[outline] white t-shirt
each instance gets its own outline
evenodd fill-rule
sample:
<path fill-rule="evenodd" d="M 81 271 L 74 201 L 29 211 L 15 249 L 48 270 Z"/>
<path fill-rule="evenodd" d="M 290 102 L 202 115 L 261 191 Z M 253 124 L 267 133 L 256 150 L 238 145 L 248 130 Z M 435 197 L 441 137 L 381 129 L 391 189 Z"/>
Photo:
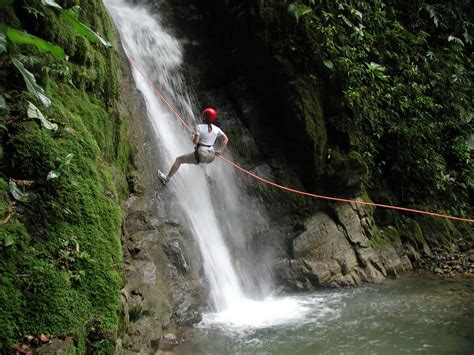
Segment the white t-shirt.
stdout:
<path fill-rule="evenodd" d="M 211 132 L 208 132 L 208 125 L 206 124 L 200 124 L 195 127 L 195 129 L 194 133 L 200 136 L 199 143 L 205 145 L 209 146 L 213 146 L 217 137 L 221 136 L 223 135 L 223 131 L 218 127 L 212 124 L 211 125 L 212 129 Z"/>

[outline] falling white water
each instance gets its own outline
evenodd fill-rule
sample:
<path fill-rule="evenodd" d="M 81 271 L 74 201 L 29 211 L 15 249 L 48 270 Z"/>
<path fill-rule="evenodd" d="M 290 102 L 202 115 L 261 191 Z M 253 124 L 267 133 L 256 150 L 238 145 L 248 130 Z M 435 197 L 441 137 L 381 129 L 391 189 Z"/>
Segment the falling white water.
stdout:
<path fill-rule="evenodd" d="M 230 256 L 223 239 L 212 203 L 210 191 L 202 170 L 194 166 L 183 165 L 168 186 L 173 192 L 180 204 L 188 220 L 190 229 L 198 242 L 203 256 L 205 272 L 210 284 L 211 297 L 216 310 L 226 309 L 244 298 L 236 273 L 232 265 Z M 182 52 L 178 41 L 163 29 L 156 18 L 152 17 L 145 8 L 133 7 L 120 0 L 111 0 L 106 3 L 119 30 L 122 42 L 127 55 L 136 62 L 150 80 L 154 80 L 156 85 L 166 93 L 167 99 L 174 103 L 184 117 L 192 120 L 194 113 L 189 97 L 182 93 L 184 83 L 178 70 L 182 62 Z M 148 114 L 161 147 L 160 151 L 165 165 L 164 170 L 168 170 L 176 156 L 193 151 L 191 134 L 184 129 L 166 106 L 162 103 L 142 76 L 134 68 L 134 77 L 138 88 L 145 98 Z"/>
<path fill-rule="evenodd" d="M 210 189 L 202 169 L 192 165 L 183 165 L 166 188 L 171 189 L 182 210 L 189 228 L 198 242 L 203 259 L 205 273 L 210 285 L 211 304 L 214 311 L 222 315 L 221 319 L 233 319 L 240 324 L 265 323 L 268 318 L 277 322 L 302 315 L 304 309 L 290 300 L 273 300 L 267 297 L 265 301 L 258 302 L 250 299 L 252 295 L 245 295 L 242 287 L 252 277 L 241 272 L 238 277 L 229 252 L 224 240 L 224 235 L 229 235 L 233 239 L 240 238 L 245 240 L 245 235 L 252 232 L 249 226 L 254 225 L 239 208 L 243 209 L 233 171 L 217 160 L 207 168 L 211 177 L 219 185 L 217 189 L 222 210 L 217 213 L 226 217 L 218 219 L 212 201 Z M 133 60 L 187 121 L 192 128 L 197 122 L 194 118 L 199 116 L 192 105 L 192 101 L 186 92 L 184 81 L 179 71 L 182 61 L 182 50 L 178 41 L 163 28 L 157 16 L 151 16 L 146 8 L 131 5 L 122 0 L 106 0 L 105 2 L 119 31 L 122 43 L 128 57 Z M 160 146 L 160 151 L 164 164 L 163 170 L 168 170 L 176 156 L 194 151 L 190 133 L 183 128 L 167 106 L 160 99 L 138 71 L 134 69 L 133 73 L 137 87 L 142 93 L 145 100 L 149 118 Z M 258 284 L 266 283 L 265 277 L 261 277 Z"/>

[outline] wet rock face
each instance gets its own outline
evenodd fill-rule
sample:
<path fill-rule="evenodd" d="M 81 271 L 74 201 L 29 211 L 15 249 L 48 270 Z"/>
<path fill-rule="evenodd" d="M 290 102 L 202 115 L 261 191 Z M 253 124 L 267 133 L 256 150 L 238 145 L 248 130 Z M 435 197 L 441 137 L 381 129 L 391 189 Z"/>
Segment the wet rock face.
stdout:
<path fill-rule="evenodd" d="M 122 291 L 123 316 L 127 334 L 123 338 L 123 348 L 136 348 L 142 350 L 156 351 L 162 344 L 161 338 L 166 329 L 172 327 L 189 326 L 199 321 L 201 308 L 205 301 L 200 273 L 201 262 L 197 246 L 191 237 L 183 232 L 180 227 L 160 215 L 160 204 L 155 203 L 146 193 L 143 197 L 132 196 L 127 203 L 127 213 L 124 226 L 125 286 Z M 166 342 L 168 348 L 179 340 Z"/>
<path fill-rule="evenodd" d="M 349 204 L 336 204 L 331 207 L 331 216 L 324 212 L 318 212 L 306 220 L 304 224 L 304 231 L 295 238 L 292 243 L 292 259 L 280 261 L 276 267 L 276 275 L 282 284 L 291 289 L 309 289 L 313 287 L 324 286 L 338 287 L 343 286 L 354 286 L 362 282 L 379 282 L 387 276 L 395 277 L 400 273 L 412 269 L 412 265 L 401 243 L 390 244 L 378 249 L 373 248 L 368 237 L 371 233 L 371 216 L 362 208 Z"/>
<path fill-rule="evenodd" d="M 311 263 L 318 263 L 318 265 L 314 265 L 314 269 L 323 273 L 328 272 L 337 275 L 342 273 L 346 274 L 357 265 L 357 258 L 352 248 L 343 231 L 339 229 L 336 223 L 325 212 L 320 212 L 309 219 L 305 225 L 306 230 L 297 237 L 293 242 L 293 253 L 295 258 Z M 315 271 L 316 276 L 319 273 Z M 322 262 L 325 266 L 321 265 Z"/>
<path fill-rule="evenodd" d="M 129 66 L 123 52 L 119 51 L 122 58 L 121 73 L 121 98 L 120 109 L 123 115 L 129 118 L 129 130 L 128 135 L 131 147 L 133 147 L 134 171 L 130 173 L 127 179 L 130 195 L 123 207 L 125 215 L 122 227 L 122 242 L 125 268 L 124 273 L 124 286 L 121 292 L 122 307 L 123 333 L 117 341 L 117 353 L 128 353 L 127 350 L 143 353 L 155 353 L 161 347 L 171 350 L 179 341 L 179 337 L 171 338 L 169 329 L 177 329 L 200 321 L 202 307 L 205 303 L 205 289 L 200 275 L 201 265 L 199 250 L 192 237 L 186 233 L 168 217 L 168 211 L 173 204 L 170 196 L 163 190 L 156 177 L 158 157 L 146 112 L 142 97 L 138 94 L 132 79 Z"/>

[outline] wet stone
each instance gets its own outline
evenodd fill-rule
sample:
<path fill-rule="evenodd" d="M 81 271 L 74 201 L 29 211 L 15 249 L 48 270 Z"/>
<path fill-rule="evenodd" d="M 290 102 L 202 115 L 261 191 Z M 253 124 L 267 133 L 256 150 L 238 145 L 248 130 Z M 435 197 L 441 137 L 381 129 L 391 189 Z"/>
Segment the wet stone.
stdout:
<path fill-rule="evenodd" d="M 169 351 L 175 348 L 179 343 L 178 339 L 177 339 L 176 335 L 172 334 L 173 333 L 168 333 L 161 337 L 159 341 L 159 349 L 163 351 Z"/>

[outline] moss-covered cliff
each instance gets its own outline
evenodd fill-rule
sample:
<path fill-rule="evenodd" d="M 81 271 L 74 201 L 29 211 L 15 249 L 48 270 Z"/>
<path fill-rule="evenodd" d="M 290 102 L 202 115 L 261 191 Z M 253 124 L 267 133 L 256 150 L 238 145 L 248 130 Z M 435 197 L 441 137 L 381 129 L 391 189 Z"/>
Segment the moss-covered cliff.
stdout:
<path fill-rule="evenodd" d="M 11 28 L 22 30 L 62 47 L 67 57 L 58 59 L 32 45 L 19 45 L 7 40 L 6 51 L 1 54 L 0 78 L 3 83 L 0 94 L 6 100 L 1 110 L 0 196 L 0 350 L 26 335 L 36 336 L 41 333 L 73 335 L 81 353 L 87 347 L 113 348 L 113 336 L 119 327 L 119 293 L 122 283 L 122 253 L 120 241 L 120 227 L 122 220 L 120 202 L 128 193 L 124 175 L 129 167 L 130 151 L 126 138 L 125 119 L 118 111 L 118 91 L 117 44 L 109 17 L 101 0 L 67 0 L 58 2 L 70 14 L 112 43 L 114 48 L 91 42 L 73 26 L 61 12 L 38 1 L 20 0 L 2 9 L 0 21 Z M 52 103 L 49 108 L 44 108 L 34 94 L 26 90 L 24 78 L 12 63 L 13 58 L 17 58 L 34 77 Z M 27 117 L 29 102 L 33 103 L 57 129 L 47 129 L 37 120 Z"/>

